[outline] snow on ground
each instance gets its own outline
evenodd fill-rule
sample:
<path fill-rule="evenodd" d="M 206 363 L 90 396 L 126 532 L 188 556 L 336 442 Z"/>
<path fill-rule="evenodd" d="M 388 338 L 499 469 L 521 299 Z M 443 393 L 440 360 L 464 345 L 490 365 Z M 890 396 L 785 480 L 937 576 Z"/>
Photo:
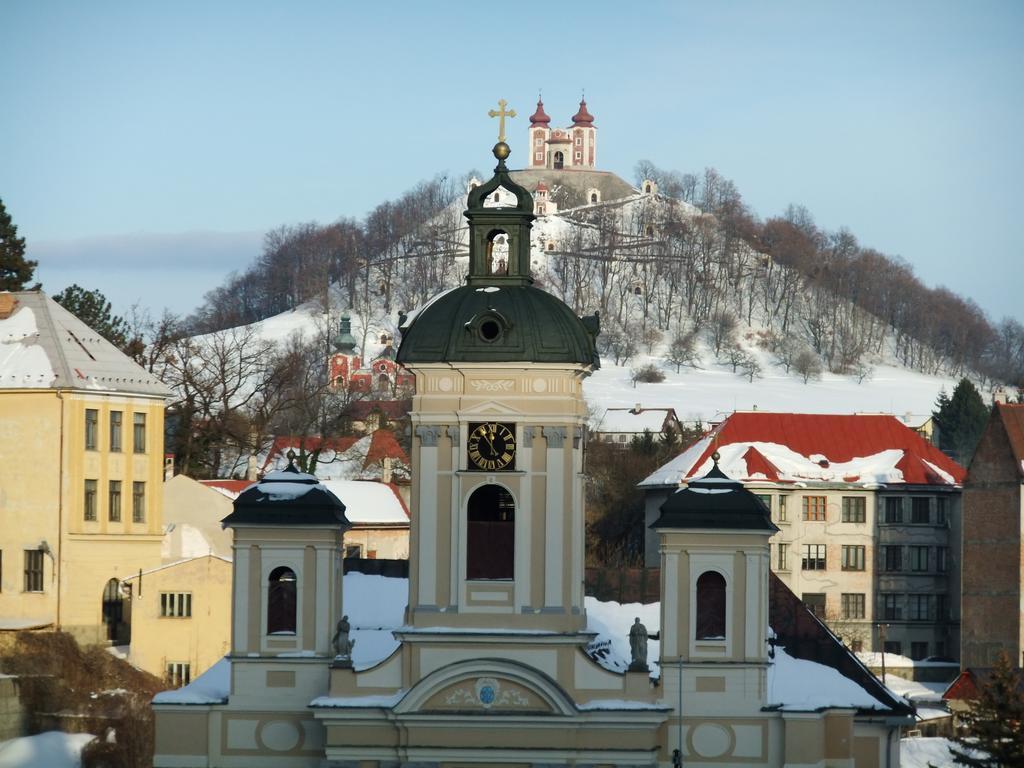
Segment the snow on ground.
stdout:
<path fill-rule="evenodd" d="M 711 364 L 699 369 L 683 367 L 677 375 L 674 367 L 657 358 L 639 357 L 628 366 L 617 366 L 607 359 L 602 360 L 602 368 L 584 381 L 584 395 L 591 404 L 598 407 L 597 419 L 610 407 L 631 407 L 638 403 L 645 407 L 672 407 L 683 422 L 718 420 L 736 410 L 754 410 L 802 413 L 851 413 L 930 414 L 940 391 L 951 392 L 956 383 L 953 379 L 926 375 L 902 368 L 885 365 L 876 367 L 871 378 L 859 384 L 855 377 L 825 373 L 820 381 L 803 382 L 798 376 L 785 374 L 780 367 L 765 365 L 763 377 L 750 382 L 745 378 L 732 372 L 730 367 Z M 666 376 L 665 382 L 632 384 L 631 371 L 648 363 L 659 364 Z"/>
<path fill-rule="evenodd" d="M 81 761 L 80 755 L 84 746 L 95 738 L 89 734 L 71 734 L 55 731 L 43 733 L 0 742 L 0 768 L 79 768 Z"/>
<path fill-rule="evenodd" d="M 955 746 L 951 740 L 940 737 L 914 737 L 900 739 L 900 768 L 929 768 L 930 764 L 938 768 L 952 768 L 956 765 L 949 751 L 949 746 Z"/>

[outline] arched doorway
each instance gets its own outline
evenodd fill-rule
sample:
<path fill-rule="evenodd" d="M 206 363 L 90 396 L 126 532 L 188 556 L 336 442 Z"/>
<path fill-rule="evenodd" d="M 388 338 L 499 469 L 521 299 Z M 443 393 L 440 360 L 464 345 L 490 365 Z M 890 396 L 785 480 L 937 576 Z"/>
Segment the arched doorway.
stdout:
<path fill-rule="evenodd" d="M 130 643 L 130 603 L 126 603 L 121 583 L 117 578 L 110 578 L 104 587 L 102 599 L 102 618 L 105 630 L 106 639 L 115 645 L 125 645 Z"/>
<path fill-rule="evenodd" d="M 515 506 L 514 499 L 506 489 L 498 485 L 488 484 L 477 488 L 470 497 L 467 506 L 467 579 L 482 579 L 493 580 L 514 578 Z"/>
<path fill-rule="evenodd" d="M 554 153 L 553 168 L 556 169 L 564 169 L 564 155 L 562 151 L 557 151 Z"/>

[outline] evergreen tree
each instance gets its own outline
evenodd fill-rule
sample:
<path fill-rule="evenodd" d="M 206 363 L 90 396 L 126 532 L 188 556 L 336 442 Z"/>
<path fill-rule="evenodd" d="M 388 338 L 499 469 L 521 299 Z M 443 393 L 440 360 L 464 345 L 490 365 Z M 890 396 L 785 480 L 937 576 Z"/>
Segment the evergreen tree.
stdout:
<path fill-rule="evenodd" d="M 976 388 L 968 379 L 964 378 L 957 385 L 951 397 L 947 397 L 944 391 L 940 393 L 933 415 L 939 427 L 939 443 L 942 450 L 952 454 L 964 467 L 969 463 L 989 417 L 989 411 Z"/>
<path fill-rule="evenodd" d="M 81 320 L 87 325 L 127 354 L 135 356 L 140 340 L 130 337 L 128 325 L 122 317 L 112 314 L 111 304 L 98 289 L 88 291 L 77 284 L 73 284 L 54 296 L 54 300 Z"/>
<path fill-rule="evenodd" d="M 25 290 L 32 280 L 37 262 L 25 259 L 25 239 L 17 237 L 17 228 L 0 198 L 0 290 L 7 291 L 14 291 Z M 38 289 L 40 284 L 36 283 L 32 289 Z"/>
<path fill-rule="evenodd" d="M 955 763 L 973 768 L 1007 768 L 1011 766 L 1024 766 L 1024 683 L 1020 670 L 1013 667 L 1005 653 L 1001 653 L 987 680 L 980 686 L 978 699 L 971 702 L 971 708 L 961 716 L 967 732 L 953 739 L 957 746 L 949 748 Z"/>

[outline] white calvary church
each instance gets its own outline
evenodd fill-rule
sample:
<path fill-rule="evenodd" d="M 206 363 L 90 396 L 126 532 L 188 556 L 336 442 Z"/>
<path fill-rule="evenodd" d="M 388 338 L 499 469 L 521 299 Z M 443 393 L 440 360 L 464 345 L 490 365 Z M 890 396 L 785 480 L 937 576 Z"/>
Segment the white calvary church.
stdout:
<path fill-rule="evenodd" d="M 775 529 L 762 502 L 717 470 L 669 497 L 656 523 L 661 555 L 660 642 L 656 656 L 646 658 L 647 641 L 638 627 L 628 668 L 613 669 L 595 648 L 584 600 L 584 379 L 597 365 L 598 317 L 579 318 L 558 298 L 532 285 L 529 246 L 534 204 L 530 193 L 511 179 L 505 163 L 510 148 L 499 140 L 494 178 L 469 192 L 470 260 L 466 285 L 438 296 L 402 322 L 398 359 L 414 376 L 410 569 L 407 606 L 392 654 L 371 664 L 353 664 L 351 641 L 362 621 L 342 587 L 342 544 L 347 525 L 344 506 L 311 476 L 291 470 L 271 474 L 241 494 L 225 523 L 234 533 L 232 647 L 227 659 L 188 687 L 156 697 L 156 767 L 487 766 L 898 766 L 898 727 L 911 723 L 909 707 L 893 697 L 770 576 L 768 539 Z M 499 187 L 514 193 L 507 205 L 483 205 Z M 500 269 L 492 249 L 496 240 L 503 245 Z"/>

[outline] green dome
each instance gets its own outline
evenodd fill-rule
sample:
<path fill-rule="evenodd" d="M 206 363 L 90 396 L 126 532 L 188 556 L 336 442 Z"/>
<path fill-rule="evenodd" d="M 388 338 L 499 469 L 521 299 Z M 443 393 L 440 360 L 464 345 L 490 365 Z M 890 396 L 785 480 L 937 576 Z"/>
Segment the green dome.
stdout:
<path fill-rule="evenodd" d="M 580 319 L 561 299 L 529 284 L 483 286 L 469 284 L 438 295 L 414 315 L 400 318 L 401 341 L 396 360 L 403 364 L 431 362 L 514 362 L 571 363 L 600 367 L 594 341 L 600 329 L 597 315 Z"/>

